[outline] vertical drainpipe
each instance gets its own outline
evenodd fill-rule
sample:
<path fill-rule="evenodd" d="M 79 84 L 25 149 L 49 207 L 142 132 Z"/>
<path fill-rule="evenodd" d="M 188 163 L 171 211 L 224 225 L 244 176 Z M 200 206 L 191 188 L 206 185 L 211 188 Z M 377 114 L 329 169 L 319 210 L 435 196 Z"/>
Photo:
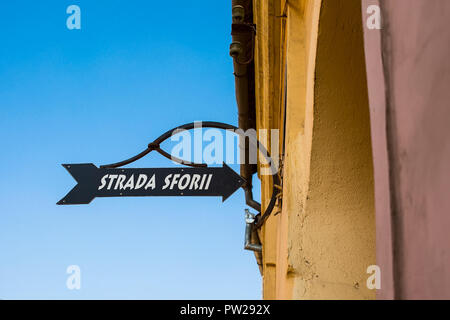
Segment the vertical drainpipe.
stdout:
<path fill-rule="evenodd" d="M 236 98 L 238 109 L 238 124 L 239 128 L 245 131 L 249 129 L 256 129 L 255 85 L 254 56 L 255 38 L 256 28 L 253 22 L 253 7 L 252 0 L 232 0 L 232 42 L 230 46 L 230 55 L 232 56 L 234 69 Z M 249 142 L 244 140 L 239 140 L 245 144 L 241 150 L 245 150 L 245 162 L 241 164 L 240 171 L 242 177 L 246 180 L 245 191 L 246 204 L 257 211 L 261 213 L 261 205 L 253 199 L 252 188 L 252 177 L 257 171 L 257 164 L 249 164 Z M 262 272 L 262 257 L 261 252 L 255 250 L 255 256 L 261 272 Z M 257 231 L 253 231 L 251 237 L 259 243 Z"/>
<path fill-rule="evenodd" d="M 254 52 L 255 26 L 253 24 L 252 0 L 232 0 L 232 42 L 230 46 L 230 54 L 233 58 L 235 81 L 236 98 L 238 109 L 238 127 L 245 131 L 249 129 L 256 129 L 255 87 L 254 86 L 254 59 L 253 61 Z M 248 157 L 248 153 L 249 147 L 247 141 L 244 147 L 246 158 L 245 164 L 241 164 L 240 172 L 247 182 L 245 188 L 246 203 L 251 207 L 259 212 L 261 211 L 261 207 L 259 203 L 253 200 L 252 189 L 252 175 L 257 172 L 257 168 L 256 164 L 249 164 Z"/>

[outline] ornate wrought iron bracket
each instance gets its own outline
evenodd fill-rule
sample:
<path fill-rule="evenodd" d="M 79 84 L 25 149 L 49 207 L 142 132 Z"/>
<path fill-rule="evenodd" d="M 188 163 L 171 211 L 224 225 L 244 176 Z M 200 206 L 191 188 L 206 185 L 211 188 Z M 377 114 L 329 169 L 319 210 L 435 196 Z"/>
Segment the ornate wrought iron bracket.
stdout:
<path fill-rule="evenodd" d="M 199 128 L 212 128 L 228 130 L 233 130 L 234 133 L 239 134 L 245 138 L 245 136 L 240 132 L 238 127 L 229 124 L 209 121 L 203 122 L 193 122 L 178 126 L 164 133 L 152 142 L 148 144 L 147 148 L 138 154 L 126 160 L 119 162 L 100 166 L 100 168 L 116 168 L 124 166 L 136 161 L 142 158 L 154 150 L 163 156 L 171 160 L 181 164 L 193 167 L 207 167 L 207 164 L 190 162 L 173 156 L 161 149 L 160 144 L 172 136 L 183 130 L 189 130 Z M 273 188 L 271 198 L 267 207 L 263 213 L 259 212 L 255 218 L 254 227 L 260 228 L 273 211 L 279 191 L 280 179 L 278 173 L 268 152 L 262 144 L 256 139 L 249 139 L 249 144 L 256 144 L 255 149 L 260 151 L 266 159 L 267 163 L 269 163 L 271 167 Z M 242 187 L 245 190 L 250 187 L 245 183 Z"/>

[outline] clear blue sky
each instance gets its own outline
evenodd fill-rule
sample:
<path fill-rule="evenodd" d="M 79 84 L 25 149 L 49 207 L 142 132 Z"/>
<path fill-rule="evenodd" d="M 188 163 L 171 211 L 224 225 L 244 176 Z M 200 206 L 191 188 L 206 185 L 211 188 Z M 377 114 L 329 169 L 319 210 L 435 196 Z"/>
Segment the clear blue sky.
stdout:
<path fill-rule="evenodd" d="M 228 54 L 230 40 L 231 1 L 60 1 L 18 1 L 2 1 L 0 8 L 0 274 L 0 298 L 117 299 L 172 299 L 261 298 L 261 280 L 253 253 L 243 250 L 245 197 L 240 189 L 223 204 L 219 198 L 102 198 L 84 206 L 57 206 L 56 202 L 72 188 L 75 182 L 60 164 L 92 162 L 98 165 L 122 160 L 139 152 L 153 139 L 172 127 L 196 120 L 213 120 L 236 124 L 237 118 L 232 61 Z M 66 9 L 71 3 L 81 7 L 81 30 L 68 30 Z M 66 268 L 75 264 L 81 267 L 81 290 L 68 290 Z M 166 166 L 168 161 L 155 154 L 137 162 L 136 166 Z"/>

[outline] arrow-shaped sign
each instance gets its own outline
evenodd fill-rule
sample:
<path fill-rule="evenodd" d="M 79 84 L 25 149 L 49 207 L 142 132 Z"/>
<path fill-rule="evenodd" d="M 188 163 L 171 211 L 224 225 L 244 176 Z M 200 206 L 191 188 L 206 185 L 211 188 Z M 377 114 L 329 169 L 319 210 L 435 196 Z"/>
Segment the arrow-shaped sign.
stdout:
<path fill-rule="evenodd" d="M 150 196 L 221 196 L 224 201 L 244 184 L 245 180 L 228 166 L 224 163 L 222 167 L 176 168 L 98 168 L 92 163 L 85 164 L 62 164 L 78 183 L 66 196 L 57 203 L 61 205 L 70 204 L 88 204 L 96 197 Z"/>

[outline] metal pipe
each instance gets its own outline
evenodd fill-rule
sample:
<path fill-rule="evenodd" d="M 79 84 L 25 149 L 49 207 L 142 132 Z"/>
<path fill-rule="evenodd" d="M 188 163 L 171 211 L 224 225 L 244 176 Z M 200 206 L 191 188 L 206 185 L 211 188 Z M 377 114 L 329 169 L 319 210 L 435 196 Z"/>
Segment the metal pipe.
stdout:
<path fill-rule="evenodd" d="M 255 87 L 254 82 L 254 60 L 253 62 L 254 53 L 255 25 L 253 23 L 253 9 L 251 0 L 232 0 L 232 43 L 230 46 L 230 54 L 233 58 L 233 65 L 234 69 L 236 98 L 238 109 L 238 127 L 245 131 L 249 129 L 256 129 Z M 245 194 L 246 204 L 261 213 L 261 204 L 253 199 L 252 186 L 252 176 L 257 172 L 257 168 L 256 164 L 250 164 L 248 160 L 249 150 L 249 142 L 244 139 L 242 141 L 246 158 L 240 169 L 241 176 L 247 181 L 245 188 Z"/>
<path fill-rule="evenodd" d="M 251 213 L 250 213 L 248 209 L 245 209 L 245 223 L 246 221 L 245 236 L 244 249 L 258 252 L 262 252 L 262 247 L 261 243 L 257 244 L 251 242 L 252 238 L 252 233 L 254 232 L 253 228 L 255 220 L 255 215 Z M 257 235 L 256 233 L 256 237 L 257 239 Z"/>
<path fill-rule="evenodd" d="M 261 212 L 261 204 L 253 199 L 253 196 L 252 187 L 250 184 L 250 187 L 246 188 L 245 191 L 245 196 L 246 204 L 259 212 Z"/>

